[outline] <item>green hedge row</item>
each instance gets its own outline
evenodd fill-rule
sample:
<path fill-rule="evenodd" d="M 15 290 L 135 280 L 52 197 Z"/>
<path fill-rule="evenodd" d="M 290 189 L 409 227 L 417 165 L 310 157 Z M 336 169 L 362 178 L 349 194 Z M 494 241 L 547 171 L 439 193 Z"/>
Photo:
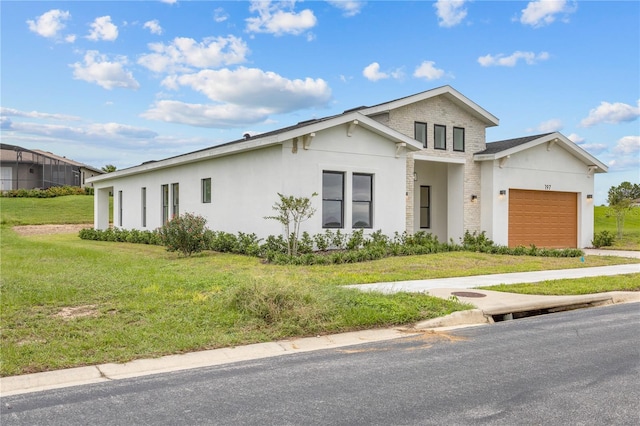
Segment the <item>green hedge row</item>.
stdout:
<path fill-rule="evenodd" d="M 75 195 L 94 195 L 94 188 L 88 187 L 83 188 L 75 186 L 57 186 L 44 189 L 20 189 L 4 191 L 0 192 L 0 196 L 14 198 L 51 198 L 60 196 Z"/>
<path fill-rule="evenodd" d="M 393 256 L 417 255 L 456 251 L 467 251 L 493 254 L 553 257 L 579 257 L 585 255 L 581 249 L 544 249 L 533 246 L 528 247 L 520 246 L 511 248 L 494 244 L 483 232 L 479 234 L 466 232 L 460 244 L 439 242 L 436 236 L 421 231 L 415 234 L 397 233 L 392 237 L 384 235 L 379 230 L 367 236 L 360 230 L 349 235 L 336 231 L 328 230 L 324 233 L 311 236 L 307 233 L 303 233 L 300 239 L 300 254 L 296 256 L 287 256 L 287 244 L 282 236 L 271 236 L 263 240 L 252 234 L 240 233 L 236 234 L 206 229 L 203 236 L 205 250 L 254 256 L 264 258 L 267 262 L 277 264 L 306 265 L 318 264 L 322 265 L 363 262 Z M 113 228 L 105 230 L 84 229 L 79 232 L 80 238 L 88 240 L 111 241 L 145 244 L 164 245 L 160 230 L 151 231 L 129 230 Z"/>

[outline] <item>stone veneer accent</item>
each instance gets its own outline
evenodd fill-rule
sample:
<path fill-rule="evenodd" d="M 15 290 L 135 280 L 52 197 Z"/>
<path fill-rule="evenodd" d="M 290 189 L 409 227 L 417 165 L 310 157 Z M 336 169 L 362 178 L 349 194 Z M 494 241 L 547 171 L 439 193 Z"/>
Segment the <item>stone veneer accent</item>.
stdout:
<path fill-rule="evenodd" d="M 445 94 L 391 110 L 387 113 L 370 116 L 374 119 L 414 139 L 414 125 L 415 121 L 427 123 L 427 148 L 420 151 L 409 153 L 407 157 L 406 222 L 406 230 L 410 233 L 414 233 L 414 154 L 423 154 L 435 157 L 452 158 L 465 158 L 463 191 L 464 203 L 464 231 L 481 232 L 481 222 L 480 213 L 481 197 L 481 171 L 480 164 L 473 160 L 473 154 L 482 151 L 486 148 L 486 125 L 474 115 L 470 110 L 464 109 L 448 99 Z M 436 124 L 446 126 L 446 150 L 434 150 L 434 131 L 432 127 Z M 460 127 L 465 129 L 465 152 L 460 152 L 453 151 L 453 127 Z M 471 203 L 471 195 L 477 195 L 478 199 L 476 203 Z"/>

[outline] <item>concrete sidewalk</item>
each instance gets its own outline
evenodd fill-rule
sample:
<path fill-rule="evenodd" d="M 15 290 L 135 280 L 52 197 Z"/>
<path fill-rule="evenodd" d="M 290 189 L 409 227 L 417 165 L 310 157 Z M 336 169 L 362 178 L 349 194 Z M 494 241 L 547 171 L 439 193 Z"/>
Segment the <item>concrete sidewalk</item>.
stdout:
<path fill-rule="evenodd" d="M 427 292 L 433 289 L 443 288 L 454 289 L 464 289 L 505 284 L 533 283 L 550 280 L 569 279 L 602 276 L 611 276 L 625 274 L 640 273 L 640 264 L 626 264 L 620 265 L 569 269 L 511 273 L 437 279 L 402 281 L 353 285 L 349 286 L 364 291 L 377 291 L 385 293 L 406 292 Z"/>
<path fill-rule="evenodd" d="M 17 376 L 0 378 L 0 397 L 65 387 L 102 382 L 196 368 L 206 367 L 276 356 L 280 356 L 322 349 L 332 349 L 422 334 L 433 328 L 449 329 L 457 327 L 492 323 L 494 315 L 508 315 L 513 313 L 545 309 L 556 309 L 563 310 L 576 307 L 596 306 L 615 303 L 640 302 L 640 292 L 616 292 L 579 296 L 531 296 L 484 290 L 461 291 L 467 289 L 504 283 L 534 282 L 557 279 L 640 273 L 640 264 L 614 266 L 480 276 L 358 285 L 350 286 L 367 291 L 382 291 L 386 292 L 405 291 L 427 292 L 435 297 L 448 298 L 455 296 L 461 301 L 472 304 L 474 309 L 454 313 L 446 317 L 426 321 L 407 327 L 368 330 L 332 335 L 293 339 L 229 348 L 174 355 L 153 359 L 144 359 L 122 364 L 113 363 Z"/>

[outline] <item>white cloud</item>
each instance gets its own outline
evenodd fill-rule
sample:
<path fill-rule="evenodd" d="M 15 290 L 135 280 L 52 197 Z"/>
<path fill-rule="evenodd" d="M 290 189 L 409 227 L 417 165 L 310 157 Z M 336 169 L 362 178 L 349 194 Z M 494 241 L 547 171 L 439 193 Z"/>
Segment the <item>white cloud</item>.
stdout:
<path fill-rule="evenodd" d="M 111 22 L 111 16 L 103 16 L 95 19 L 93 23 L 90 24 L 91 30 L 87 38 L 91 40 L 97 41 L 102 40 L 113 41 L 117 39 L 118 35 L 118 29 L 116 25 Z"/>
<path fill-rule="evenodd" d="M 242 63 L 246 60 L 246 56 L 249 50 L 243 40 L 231 35 L 227 37 L 214 37 L 206 38 L 200 43 L 191 38 L 177 37 L 170 44 L 158 43 L 152 43 L 147 46 L 153 53 L 142 55 L 138 61 L 138 63 L 155 72 L 165 72 L 186 71 L 193 67 L 198 68 L 205 68 Z"/>
<path fill-rule="evenodd" d="M 188 74 L 172 78 L 174 85 L 185 86 L 204 94 L 213 101 L 242 106 L 249 108 L 264 108 L 271 113 L 283 113 L 305 108 L 323 106 L 331 99 L 331 91 L 327 84 L 324 80 L 311 78 L 290 80 L 272 72 L 266 72 L 259 69 L 241 67 L 235 70 L 224 69 L 218 70 L 203 70 L 194 74 Z M 166 85 L 169 89 L 171 85 Z"/>
<path fill-rule="evenodd" d="M 117 87 L 131 89 L 139 89 L 139 84 L 134 78 L 131 72 L 125 70 L 124 67 L 127 63 L 126 57 L 118 57 L 113 61 L 109 61 L 106 56 L 96 51 L 88 51 L 84 57 L 84 63 L 76 62 L 70 66 L 74 69 L 73 74 L 75 79 L 82 80 L 97 84 L 102 87 L 109 90 Z"/>
<path fill-rule="evenodd" d="M 428 80 L 435 80 L 440 78 L 446 74 L 444 70 L 435 67 L 435 62 L 431 61 L 423 61 L 421 65 L 417 67 L 413 75 L 414 77 L 419 78 L 424 78 Z"/>
<path fill-rule="evenodd" d="M 568 139 L 577 144 L 580 144 L 585 141 L 585 138 L 584 138 L 580 136 L 575 133 L 572 133 L 567 136 Z"/>
<path fill-rule="evenodd" d="M 575 1 L 570 3 L 565 0 L 536 0 L 528 3 L 526 8 L 522 10 L 520 21 L 522 24 L 529 25 L 536 28 L 551 24 L 556 20 L 556 16 L 560 14 L 564 15 L 563 20 L 567 21 L 569 14 L 574 13 L 577 9 L 577 5 Z"/>
<path fill-rule="evenodd" d="M 461 23 L 467 15 L 467 11 L 464 5 L 466 0 L 438 0 L 433 6 L 436 10 L 436 14 L 438 17 L 438 24 L 442 27 L 452 27 Z"/>
<path fill-rule="evenodd" d="M 583 127 L 590 127 L 594 125 L 602 123 L 617 124 L 623 122 L 629 122 L 637 119 L 640 115 L 640 101 L 639 99 L 637 106 L 621 103 L 620 102 L 616 103 L 602 102 L 597 108 L 590 110 L 589 115 L 581 121 L 580 125 Z"/>
<path fill-rule="evenodd" d="M 503 54 L 493 55 L 489 54 L 478 58 L 478 62 L 482 67 L 497 66 L 506 66 L 511 67 L 515 66 L 520 59 L 524 60 L 527 64 L 532 65 L 545 60 L 549 60 L 549 54 L 546 52 L 541 52 L 537 54 L 533 52 L 527 52 L 517 51 L 509 56 L 504 56 Z"/>
<path fill-rule="evenodd" d="M 143 28 L 148 29 L 152 34 L 161 35 L 163 31 L 162 27 L 160 25 L 158 20 L 151 20 L 144 23 Z"/>
<path fill-rule="evenodd" d="M 632 154 L 636 154 L 636 157 L 640 151 L 640 136 L 626 136 L 618 140 L 616 147 L 612 150 L 616 153 L 626 155 Z"/>
<path fill-rule="evenodd" d="M 220 23 L 226 21 L 229 17 L 229 15 L 224 11 L 225 10 L 221 7 L 214 9 L 214 20 L 215 22 Z"/>
<path fill-rule="evenodd" d="M 37 17 L 36 20 L 28 20 L 26 21 L 31 31 L 43 37 L 54 38 L 58 36 L 61 31 L 65 28 L 65 24 L 63 22 L 71 18 L 70 12 L 57 9 L 53 9 Z"/>
<path fill-rule="evenodd" d="M 248 108 L 238 105 L 225 105 L 191 104 L 178 101 L 168 100 L 161 100 L 156 102 L 152 108 L 141 114 L 141 117 L 152 120 L 183 124 L 200 127 L 215 128 L 235 128 L 240 127 L 248 123 L 256 123 L 266 120 L 273 111 L 261 108 Z"/>
<path fill-rule="evenodd" d="M 325 80 L 312 78 L 290 80 L 272 72 L 266 72 L 259 69 L 241 67 L 235 70 L 224 69 L 220 70 L 202 70 L 198 73 L 166 77 L 161 84 L 169 89 L 178 89 L 182 87 L 188 87 L 207 96 L 214 104 L 194 104 L 171 100 L 159 100 L 140 116 L 148 119 L 211 128 L 235 128 L 266 121 L 271 114 L 286 113 L 301 109 L 325 106 L 331 100 L 331 91 Z"/>
<path fill-rule="evenodd" d="M 377 81 L 383 79 L 391 78 L 396 79 L 400 79 L 404 77 L 404 71 L 400 68 L 386 72 L 380 71 L 380 66 L 378 62 L 374 62 L 364 68 L 362 73 L 364 77 L 371 81 Z"/>
<path fill-rule="evenodd" d="M 362 9 L 366 3 L 361 1 L 343 0 L 328 0 L 328 4 L 329 3 L 335 7 L 342 10 L 344 16 L 349 17 L 359 14 Z"/>
<path fill-rule="evenodd" d="M 547 133 L 549 133 L 559 131 L 563 128 L 563 125 L 560 119 L 551 119 L 546 121 L 539 124 L 536 130 L 540 132 Z"/>
<path fill-rule="evenodd" d="M 82 141 L 91 140 L 96 141 L 125 142 L 130 143 L 132 139 L 139 141 L 153 139 L 159 135 L 155 132 L 148 129 L 115 123 L 96 123 L 86 126 L 53 125 L 27 122 L 13 122 L 11 126 L 12 131 L 24 134 L 52 138 L 67 140 Z"/>
<path fill-rule="evenodd" d="M 295 6 L 295 0 L 284 2 L 273 3 L 270 1 L 257 0 L 259 1 L 251 1 L 250 12 L 257 12 L 259 16 L 246 19 L 248 32 L 263 33 L 269 33 L 278 36 L 285 34 L 289 34 L 298 35 L 314 27 L 317 23 L 317 19 L 311 10 L 306 9 L 298 13 L 289 10 Z"/>
<path fill-rule="evenodd" d="M 593 154 L 600 154 L 604 152 L 608 151 L 609 147 L 607 144 L 597 143 L 580 143 L 582 144 L 578 144 L 581 148 Z"/>
<path fill-rule="evenodd" d="M 378 62 L 374 62 L 363 69 L 363 74 L 368 80 L 372 81 L 376 81 L 389 78 L 389 74 L 380 71 L 380 66 Z"/>
<path fill-rule="evenodd" d="M 20 117 L 40 119 L 46 119 L 66 121 L 76 121 L 80 120 L 80 117 L 62 114 L 56 114 L 46 113 L 35 111 L 31 111 L 27 112 L 18 110 L 12 108 L 0 107 L 0 116 L 5 116 Z"/>

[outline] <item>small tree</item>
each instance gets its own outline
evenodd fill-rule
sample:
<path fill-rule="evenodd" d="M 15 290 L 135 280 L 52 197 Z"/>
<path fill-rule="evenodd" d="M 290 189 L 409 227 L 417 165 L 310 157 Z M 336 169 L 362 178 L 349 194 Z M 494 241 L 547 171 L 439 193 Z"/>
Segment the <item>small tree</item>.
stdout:
<path fill-rule="evenodd" d="M 104 172 L 107 173 L 115 172 L 117 167 L 111 164 L 108 164 L 104 166 L 100 169 Z"/>
<path fill-rule="evenodd" d="M 279 202 L 276 202 L 272 208 L 277 214 L 274 216 L 266 216 L 265 219 L 272 219 L 277 221 L 284 225 L 287 238 L 287 251 L 289 256 L 296 256 L 298 251 L 300 224 L 304 221 L 312 217 L 316 210 L 311 203 L 311 198 L 303 197 L 286 196 L 282 194 L 278 193 L 279 198 Z M 317 193 L 314 192 L 311 197 L 317 196 Z"/>
<path fill-rule="evenodd" d="M 617 237 L 622 239 L 625 216 L 633 211 L 634 202 L 640 199 L 640 186 L 626 181 L 617 186 L 612 186 L 609 190 L 608 195 L 609 211 L 608 215 L 616 217 L 617 231 Z"/>

